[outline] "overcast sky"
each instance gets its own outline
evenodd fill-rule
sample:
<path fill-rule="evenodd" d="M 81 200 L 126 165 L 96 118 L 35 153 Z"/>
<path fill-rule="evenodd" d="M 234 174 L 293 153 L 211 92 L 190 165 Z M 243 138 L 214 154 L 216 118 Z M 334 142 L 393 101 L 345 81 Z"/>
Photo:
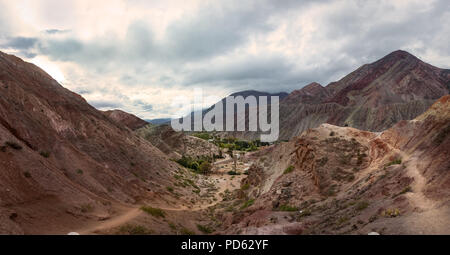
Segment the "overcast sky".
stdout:
<path fill-rule="evenodd" d="M 80 94 L 96 107 L 103 110 L 117 108 L 130 112 L 147 119 L 171 116 L 176 110 L 170 104 L 176 95 L 191 95 L 194 88 L 203 88 L 205 93 L 219 97 L 238 91 L 250 89 L 273 92 L 285 91 L 290 92 L 315 81 L 324 85 L 341 78 L 361 65 L 372 62 L 397 49 L 406 50 L 430 64 L 443 68 L 450 68 L 450 1 L 409 1 L 405 0 L 367 1 L 297 1 L 281 0 L 265 1 L 237 0 L 210 1 L 182 0 L 178 1 L 118 0 L 0 0 L 0 50 L 17 55 L 40 66 L 66 87 Z"/>

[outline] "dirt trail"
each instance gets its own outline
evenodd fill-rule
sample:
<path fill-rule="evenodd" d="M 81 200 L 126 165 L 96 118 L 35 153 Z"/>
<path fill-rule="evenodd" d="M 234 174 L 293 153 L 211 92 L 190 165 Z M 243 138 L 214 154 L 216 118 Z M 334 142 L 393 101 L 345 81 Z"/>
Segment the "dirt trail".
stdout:
<path fill-rule="evenodd" d="M 414 209 L 412 216 L 404 218 L 405 225 L 409 227 L 412 233 L 417 233 L 424 234 L 428 233 L 443 234 L 448 234 L 448 227 L 446 223 L 448 220 L 448 210 L 445 208 L 440 208 L 439 203 L 425 196 L 424 191 L 427 185 L 426 178 L 423 176 L 418 167 L 420 160 L 417 156 L 410 155 L 389 145 L 392 151 L 398 154 L 406 168 L 407 175 L 415 180 L 411 185 L 411 191 L 405 194 Z"/>
<path fill-rule="evenodd" d="M 139 216 L 142 212 L 139 207 L 135 208 L 131 208 L 119 215 L 104 221 L 98 223 L 93 225 L 87 226 L 86 228 L 76 231 L 78 233 L 82 235 L 92 234 L 96 232 L 113 228 L 120 226 L 130 221 Z"/>
<path fill-rule="evenodd" d="M 217 201 L 212 201 L 208 203 L 199 203 L 190 208 L 186 206 L 176 207 L 170 207 L 158 206 L 158 208 L 167 211 L 200 211 L 219 203 L 221 200 L 220 194 L 225 192 L 227 190 L 231 191 L 240 187 L 241 179 L 245 177 L 242 175 L 231 176 L 226 173 L 233 168 L 233 160 L 228 156 L 224 159 L 214 163 L 214 173 L 209 176 L 209 180 L 213 182 L 217 189 L 214 195 Z M 103 221 L 95 222 L 79 230 L 74 231 L 82 235 L 95 234 L 99 232 L 115 228 L 123 225 L 131 221 L 144 214 L 140 207 L 142 206 L 134 207 L 128 207 L 120 206 L 116 209 L 120 212 L 109 219 Z M 237 163 L 237 171 L 243 172 L 249 165 L 242 162 Z"/>

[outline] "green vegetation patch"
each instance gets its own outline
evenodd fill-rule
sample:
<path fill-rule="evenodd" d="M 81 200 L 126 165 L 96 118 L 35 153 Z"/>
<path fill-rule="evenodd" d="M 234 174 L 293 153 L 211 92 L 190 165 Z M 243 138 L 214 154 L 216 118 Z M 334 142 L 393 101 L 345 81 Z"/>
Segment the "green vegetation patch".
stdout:
<path fill-rule="evenodd" d="M 146 213 L 158 218 L 165 218 L 165 211 L 161 209 L 157 208 L 155 208 L 148 206 L 142 206 L 141 209 L 142 211 L 146 212 Z"/>
<path fill-rule="evenodd" d="M 289 212 L 298 211 L 298 208 L 294 206 L 292 206 L 285 204 L 286 205 L 282 205 L 277 209 L 280 211 L 287 211 Z"/>
<path fill-rule="evenodd" d="M 150 230 L 143 226 L 139 225 L 134 225 L 128 224 L 119 228 L 119 230 L 117 233 L 117 234 L 136 235 L 149 235 L 153 233 L 154 232 Z"/>
<path fill-rule="evenodd" d="M 214 229 L 208 226 L 204 225 L 197 224 L 197 226 L 198 230 L 202 232 L 202 233 L 209 234 L 213 233 L 214 231 Z"/>
<path fill-rule="evenodd" d="M 402 160 L 401 159 L 398 159 L 394 160 L 390 162 L 387 164 L 386 163 L 386 167 L 388 167 L 394 165 L 401 164 L 402 162 Z"/>
<path fill-rule="evenodd" d="M 248 200 L 242 205 L 240 209 L 243 210 L 241 209 L 245 209 L 249 207 L 254 204 L 255 200 L 254 199 L 250 199 Z"/>
<path fill-rule="evenodd" d="M 293 172 L 294 168 L 291 164 L 290 166 L 289 166 L 284 170 L 283 174 L 287 174 Z"/>

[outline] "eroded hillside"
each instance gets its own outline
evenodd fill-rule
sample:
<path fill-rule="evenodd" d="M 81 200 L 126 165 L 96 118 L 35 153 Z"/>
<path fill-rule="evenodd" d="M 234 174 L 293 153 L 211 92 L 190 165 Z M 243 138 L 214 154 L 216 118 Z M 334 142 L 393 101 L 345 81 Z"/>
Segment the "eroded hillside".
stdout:
<path fill-rule="evenodd" d="M 450 193 L 449 129 L 450 97 L 446 96 L 435 103 L 428 111 L 411 121 L 403 121 L 383 132 L 374 133 L 347 127 L 340 127 L 324 124 L 317 128 L 308 130 L 302 135 L 287 142 L 272 146 L 251 156 L 257 162 L 250 168 L 248 177 L 242 181 L 241 190 L 235 192 L 232 202 L 226 202 L 215 208 L 217 215 L 225 223 L 220 233 L 243 234 L 365 234 L 374 231 L 384 234 L 450 234 Z"/>

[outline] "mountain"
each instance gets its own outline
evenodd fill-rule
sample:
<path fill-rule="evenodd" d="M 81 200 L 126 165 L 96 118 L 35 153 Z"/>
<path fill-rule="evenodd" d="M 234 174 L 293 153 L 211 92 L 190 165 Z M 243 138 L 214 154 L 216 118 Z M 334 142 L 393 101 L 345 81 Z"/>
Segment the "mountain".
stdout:
<path fill-rule="evenodd" d="M 424 112 L 437 99 L 449 93 L 450 89 L 450 70 L 437 68 L 422 61 L 407 52 L 399 50 L 391 53 L 376 62 L 364 65 L 336 82 L 331 83 L 324 87 L 317 83 L 313 83 L 291 93 L 280 102 L 280 140 L 287 140 L 300 134 L 310 128 L 318 127 L 322 122 L 340 126 L 349 126 L 368 131 L 381 131 L 391 127 L 399 121 L 412 119 Z M 232 135 L 247 139 L 257 139 L 260 134 L 254 132 L 234 132 Z"/>
<path fill-rule="evenodd" d="M 171 126 L 166 124 L 156 125 L 147 125 L 137 130 L 136 133 L 151 143 L 156 147 L 173 159 L 180 159 L 183 155 L 195 158 L 202 157 L 212 157 L 215 155 L 219 155 L 219 148 L 214 144 L 202 139 L 188 135 L 182 132 L 177 132 L 172 129 Z"/>
<path fill-rule="evenodd" d="M 158 119 L 153 119 L 145 120 L 148 122 L 152 124 L 158 125 L 163 124 L 170 123 L 171 119 L 169 118 L 162 118 Z"/>
<path fill-rule="evenodd" d="M 149 142 L 135 134 L 123 124 L 113 120 L 87 103 L 82 97 L 64 88 L 41 69 L 14 56 L 0 52 L 0 234 L 20 234 L 51 233 L 64 234 L 78 229 L 88 224 L 95 224 L 112 216 L 124 208 L 132 208 L 146 203 L 161 204 L 178 202 L 190 205 L 190 200 L 182 202 L 185 196 L 177 197 L 165 188 L 174 182 L 173 171 L 185 171 Z M 128 122 L 130 116 L 117 111 L 110 114 L 114 117 L 125 117 L 125 123 L 133 128 L 137 126 L 135 121 Z M 177 191 L 178 196 L 193 193 L 181 187 Z M 143 121 L 136 121 L 141 125 Z"/>
<path fill-rule="evenodd" d="M 259 97 L 260 96 L 268 96 L 266 97 L 274 96 L 278 96 L 280 99 L 281 100 L 288 96 L 288 93 L 284 92 L 272 93 L 264 92 L 253 90 L 247 90 L 243 91 L 237 92 L 231 94 L 230 96 L 235 96 L 233 97 L 241 96 L 245 98 L 249 96 L 253 96 L 257 98 L 258 101 Z M 225 102 L 224 99 L 221 101 Z M 270 98 L 267 100 L 270 102 L 269 100 Z"/>
<path fill-rule="evenodd" d="M 132 114 L 119 110 L 108 110 L 110 111 L 105 111 L 104 114 L 110 118 L 118 123 L 124 124 L 126 126 L 132 130 L 136 130 L 145 126 L 149 123 L 145 121 Z"/>
<path fill-rule="evenodd" d="M 450 234 L 450 162 L 448 158 L 450 151 L 450 96 L 447 95 L 438 100 L 424 113 L 412 120 L 403 120 L 389 129 L 379 133 L 364 131 L 349 127 L 340 127 L 328 124 L 322 124 L 318 127 L 306 131 L 300 136 L 289 141 L 274 145 L 249 156 L 255 161 L 248 171 L 248 177 L 241 181 L 241 190 L 235 191 L 233 196 L 215 209 L 219 220 L 226 223 L 218 233 L 227 234 L 366 234 L 373 231 L 383 234 Z"/>

